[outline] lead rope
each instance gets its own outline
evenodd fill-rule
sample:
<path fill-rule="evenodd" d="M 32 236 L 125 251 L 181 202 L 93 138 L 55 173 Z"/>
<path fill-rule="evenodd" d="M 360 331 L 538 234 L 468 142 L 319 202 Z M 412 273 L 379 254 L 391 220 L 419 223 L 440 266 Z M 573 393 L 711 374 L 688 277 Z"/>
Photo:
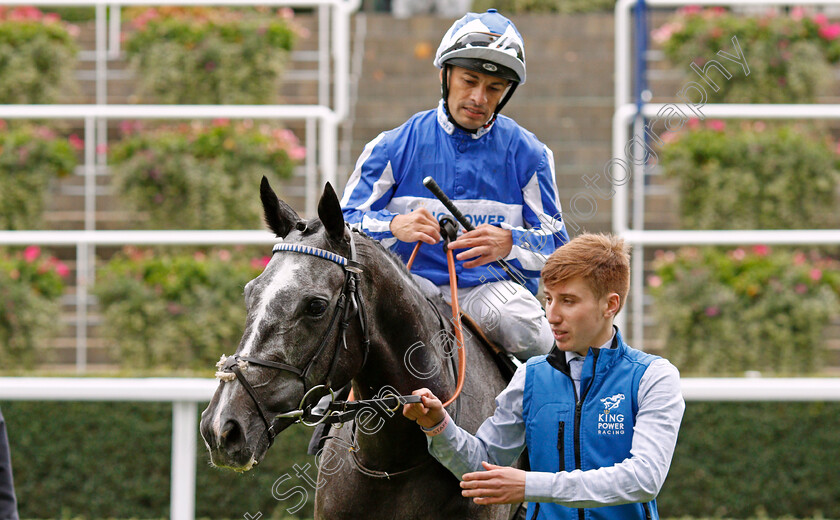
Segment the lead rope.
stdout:
<path fill-rule="evenodd" d="M 458 372 L 456 388 L 454 394 L 442 405 L 445 407 L 449 405 L 457 399 L 464 385 L 466 358 L 465 350 L 457 291 L 457 276 L 455 270 L 455 264 L 452 250 L 447 248 L 446 250 L 451 292 L 451 305 L 456 339 L 458 342 Z M 422 242 L 418 241 L 406 265 L 409 271 L 410 270 Z"/>

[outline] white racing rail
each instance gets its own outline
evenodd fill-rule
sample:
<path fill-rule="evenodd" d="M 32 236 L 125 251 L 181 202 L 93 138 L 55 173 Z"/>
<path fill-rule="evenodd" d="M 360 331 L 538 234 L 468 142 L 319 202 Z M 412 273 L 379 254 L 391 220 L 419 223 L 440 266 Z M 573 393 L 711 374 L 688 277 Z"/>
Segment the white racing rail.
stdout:
<path fill-rule="evenodd" d="M 609 172 L 605 172 L 613 181 L 615 192 L 612 201 L 612 231 L 634 246 L 632 258 L 630 312 L 633 318 L 631 341 L 636 348 L 644 349 L 644 246 L 723 245 L 746 245 L 750 244 L 793 245 L 840 244 L 840 230 L 716 230 L 712 231 L 678 230 L 669 231 L 645 229 L 644 221 L 645 191 L 645 168 L 628 161 L 626 148 L 634 135 L 644 140 L 640 115 L 655 120 L 663 104 L 642 103 L 641 113 L 631 98 L 633 47 L 632 10 L 638 0 L 618 0 L 615 9 L 615 112 L 613 117 L 612 160 L 620 159 L 631 165 L 633 180 L 632 192 L 633 206 L 632 228 L 629 223 L 629 196 L 631 192 L 628 182 L 616 183 Z M 840 119 L 840 104 L 704 104 L 701 112 L 708 118 L 797 119 Z M 648 7 L 675 7 L 691 5 L 716 6 L 757 7 L 808 5 L 835 5 L 838 0 L 645 0 Z M 616 315 L 616 324 L 626 330 L 627 312 Z M 673 103 L 687 114 L 694 113 L 686 104 Z M 748 56 L 749 48 L 742 51 Z M 687 69 L 689 64 L 679 64 Z"/>
<path fill-rule="evenodd" d="M 96 178 L 105 162 L 105 154 L 97 154 L 97 148 L 107 145 L 107 121 L 113 120 L 155 119 L 160 120 L 229 119 L 296 120 L 305 122 L 305 217 L 310 218 L 315 215 L 319 183 L 331 182 L 337 189 L 338 126 L 349 114 L 350 16 L 360 7 L 361 0 L 2 0 L 2 5 L 69 6 L 94 6 L 96 10 L 96 49 L 92 54 L 96 64 L 96 104 L 52 105 L 0 105 L 0 119 L 27 119 L 84 120 L 84 231 L 0 232 L 0 245 L 49 245 L 76 246 L 76 369 L 80 374 L 87 370 L 87 322 L 88 290 L 94 281 L 93 262 L 96 245 L 169 244 L 207 245 L 273 243 L 269 233 L 218 231 L 163 232 L 159 231 L 96 231 Z M 315 9 L 318 17 L 317 84 L 319 105 L 108 105 L 108 61 L 120 58 L 121 5 L 207 6 L 282 6 Z"/>
<path fill-rule="evenodd" d="M 209 402 L 218 384 L 215 379 L 185 378 L 46 378 L 0 377 L 0 401 L 16 400 L 39 401 L 130 401 L 171 402 L 173 406 L 172 464 L 170 494 L 172 520 L 193 520 L 195 508 L 195 484 L 199 402 L 203 405 Z M 684 378 L 681 382 L 684 398 L 688 401 L 840 401 L 840 378 Z"/>

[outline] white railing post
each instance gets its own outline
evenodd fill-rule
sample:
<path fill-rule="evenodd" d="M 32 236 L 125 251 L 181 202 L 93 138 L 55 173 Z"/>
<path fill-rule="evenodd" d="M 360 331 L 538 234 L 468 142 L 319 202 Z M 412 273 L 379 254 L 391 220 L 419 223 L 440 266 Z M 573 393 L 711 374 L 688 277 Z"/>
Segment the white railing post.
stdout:
<path fill-rule="evenodd" d="M 196 436 L 198 430 L 197 413 L 197 406 L 195 402 L 185 401 L 175 401 L 173 405 L 173 417 L 171 484 L 171 506 L 170 519 L 175 520 L 193 520 L 195 515 L 196 451 L 197 447 Z"/>

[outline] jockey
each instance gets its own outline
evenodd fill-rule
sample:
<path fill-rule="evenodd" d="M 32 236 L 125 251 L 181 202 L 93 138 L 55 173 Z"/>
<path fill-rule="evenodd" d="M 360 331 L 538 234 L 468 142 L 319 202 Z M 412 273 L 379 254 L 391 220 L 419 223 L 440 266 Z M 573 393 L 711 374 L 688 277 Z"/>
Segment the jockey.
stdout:
<path fill-rule="evenodd" d="M 555 183 L 553 153 L 532 134 L 509 118 L 498 114 L 526 78 L 524 43 L 513 23 L 492 8 L 485 13 L 468 13 L 452 25 L 443 38 L 434 59 L 440 77 L 442 97 L 437 108 L 416 114 L 398 128 L 383 132 L 365 146 L 345 189 L 341 203 L 346 221 L 376 239 L 407 261 L 417 241 L 423 241 L 411 272 L 427 296 L 441 295 L 451 304 L 446 254 L 441 243 L 439 219 L 449 212 L 422 184 L 423 178 L 431 175 L 476 229 L 462 234 L 446 247 L 455 251 L 459 303 L 462 309 L 480 324 L 489 338 L 522 360 L 550 351 L 553 342 L 551 330 L 536 295 L 540 270 L 549 254 L 568 240 Z M 513 282 L 493 261 L 504 259 L 521 275 L 522 285 Z"/>

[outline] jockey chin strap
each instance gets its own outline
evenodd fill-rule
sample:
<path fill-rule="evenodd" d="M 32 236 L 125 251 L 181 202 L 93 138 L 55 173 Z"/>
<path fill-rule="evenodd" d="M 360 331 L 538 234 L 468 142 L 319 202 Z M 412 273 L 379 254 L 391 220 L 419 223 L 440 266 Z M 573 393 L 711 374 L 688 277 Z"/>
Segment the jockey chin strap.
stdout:
<path fill-rule="evenodd" d="M 343 267 L 345 272 L 345 279 L 342 291 L 328 326 L 318 345 L 316 352 L 302 370 L 290 365 L 248 356 L 223 356 L 217 365 L 219 370 L 215 375 L 226 382 L 237 378 L 254 402 L 266 428 L 270 447 L 277 433 L 274 429 L 277 419 L 294 418 L 311 426 L 324 421 L 330 414 L 325 415 L 322 419 L 314 423 L 305 423 L 302 418 L 309 413 L 309 407 L 304 408 L 306 400 L 313 391 L 319 388 L 326 388 L 334 398 L 331 388 L 333 375 L 336 368 L 341 350 L 348 350 L 346 338 L 346 333 L 352 318 L 358 316 L 363 338 L 363 355 L 362 366 L 366 365 L 370 344 L 366 315 L 362 301 L 358 294 L 359 276 L 363 270 L 362 265 L 357 262 L 356 249 L 352 231 L 349 232 L 351 254 L 349 259 L 332 252 L 305 245 L 280 242 L 273 247 L 273 253 L 288 251 L 316 256 L 336 263 Z M 246 368 L 248 363 L 293 373 L 303 382 L 304 394 L 298 409 L 278 414 L 269 413 L 259 399 L 254 389 L 244 376 L 241 369 Z M 336 348 L 324 383 L 308 388 L 308 382 L 310 371 L 325 349 L 328 340 L 337 322 L 338 328 Z M 269 415 L 274 415 L 273 419 L 269 421 Z"/>

